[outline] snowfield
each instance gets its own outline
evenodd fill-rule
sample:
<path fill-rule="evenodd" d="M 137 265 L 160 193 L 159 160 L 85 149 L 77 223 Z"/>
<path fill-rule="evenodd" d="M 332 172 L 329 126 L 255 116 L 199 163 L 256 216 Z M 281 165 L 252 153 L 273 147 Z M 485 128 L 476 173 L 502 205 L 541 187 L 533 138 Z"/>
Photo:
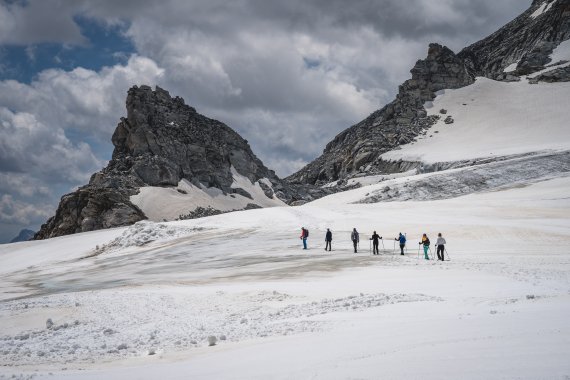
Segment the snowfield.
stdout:
<path fill-rule="evenodd" d="M 438 115 L 443 108 L 447 111 L 436 124 L 429 129 L 427 134 L 416 141 L 382 155 L 383 160 L 392 160 L 419 161 L 430 164 L 488 157 L 497 157 L 550 150 L 570 150 L 570 130 L 568 122 L 570 118 L 570 109 L 567 105 L 568 94 L 570 94 L 570 83 L 547 83 L 529 84 L 525 79 L 518 82 L 501 82 L 478 77 L 474 84 L 459 89 L 440 91 L 434 101 L 425 105 L 429 115 Z M 450 125 L 443 122 L 448 115 L 455 121 Z"/>
<path fill-rule="evenodd" d="M 0 353 L 0 376 L 45 377 L 51 379 L 146 379 L 229 378 L 250 379 L 285 378 L 340 379 L 351 378 L 494 379 L 564 379 L 570 376 L 570 325 L 566 319 L 570 312 L 570 177 L 561 172 L 556 177 L 440 200 L 358 204 L 370 193 L 385 186 L 381 183 L 330 196 L 300 207 L 279 207 L 244 211 L 198 219 L 165 223 L 142 222 L 130 227 L 1 246 Z M 418 240 L 424 231 L 434 241 L 439 230 L 446 236 L 449 262 L 426 261 L 418 257 Z M 368 238 L 374 229 L 384 236 L 381 256 L 370 256 Z M 399 231 L 408 234 L 407 256 L 394 255 L 394 238 Z M 351 253 L 349 232 L 355 226 L 361 231 L 360 253 Z M 301 225 L 310 229 L 309 250 L 303 252 L 298 236 Z M 322 240 L 327 227 L 333 230 L 333 251 L 324 253 Z M 410 176 L 390 180 L 393 186 L 415 179 Z"/>
<path fill-rule="evenodd" d="M 259 183 L 264 183 L 268 188 L 272 188 L 271 182 L 264 178 L 254 184 L 248 178 L 241 175 L 232 167 L 231 169 L 234 181 L 231 187 L 244 190 L 251 198 L 239 193 L 231 194 L 224 194 L 222 190 L 215 187 L 209 188 L 201 184 L 197 186 L 184 179 L 180 181 L 176 188 L 168 187 L 156 187 L 150 186 L 141 188 L 138 194 L 131 196 L 130 201 L 140 208 L 150 220 L 155 221 L 174 220 L 193 211 L 198 207 L 211 208 L 222 211 L 229 211 L 243 209 L 250 204 L 260 207 L 286 206 L 278 197 L 268 198 Z"/>

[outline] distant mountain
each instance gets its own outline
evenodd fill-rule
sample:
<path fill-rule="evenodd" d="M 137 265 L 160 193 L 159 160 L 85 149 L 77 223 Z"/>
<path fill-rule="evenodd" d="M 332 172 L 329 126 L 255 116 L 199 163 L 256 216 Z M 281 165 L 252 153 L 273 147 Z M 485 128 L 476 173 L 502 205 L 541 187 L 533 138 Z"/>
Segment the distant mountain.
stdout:
<path fill-rule="evenodd" d="M 112 158 L 106 168 L 92 175 L 88 185 L 62 197 L 55 215 L 42 226 L 34 239 L 41 239 L 75 233 L 128 225 L 144 219 L 159 221 L 198 217 L 227 211 L 283 205 L 316 198 L 332 191 L 304 186 L 292 186 L 279 178 L 256 157 L 246 140 L 225 124 L 202 115 L 188 105 L 179 97 L 171 97 L 167 91 L 157 86 L 154 90 L 148 86 L 134 86 L 128 92 L 126 103 L 127 117 L 121 119 L 112 137 L 112 142 L 115 147 Z"/>
<path fill-rule="evenodd" d="M 419 162 L 384 160 L 383 154 L 415 141 L 442 118 L 452 124 L 453 120 L 449 116 L 429 114 L 424 106 L 435 98 L 438 91 L 465 87 L 474 84 L 476 77 L 484 77 L 497 81 L 509 82 L 525 80 L 530 83 L 570 81 L 570 67 L 564 55 L 558 57 L 552 53 L 556 50 L 566 52 L 570 33 L 570 0 L 535 0 L 528 10 L 496 32 L 456 54 L 449 49 L 438 44 L 430 44 L 426 59 L 418 61 L 411 70 L 412 78 L 402 84 L 395 100 L 358 123 L 342 132 L 326 145 L 322 155 L 294 174 L 285 179 L 292 183 L 321 185 L 337 181 L 341 183 L 355 176 L 400 172 L 419 166 Z"/>
<path fill-rule="evenodd" d="M 36 232 L 28 229 L 22 229 L 17 236 L 10 241 L 10 243 L 20 242 L 25 241 L 27 241 L 33 238 Z"/>

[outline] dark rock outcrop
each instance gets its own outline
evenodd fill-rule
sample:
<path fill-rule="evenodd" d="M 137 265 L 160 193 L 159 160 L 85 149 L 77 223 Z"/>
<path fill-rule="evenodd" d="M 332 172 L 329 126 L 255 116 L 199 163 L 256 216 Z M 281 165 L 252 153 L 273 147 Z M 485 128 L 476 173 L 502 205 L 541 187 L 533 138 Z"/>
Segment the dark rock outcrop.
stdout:
<path fill-rule="evenodd" d="M 474 75 L 486 77 L 497 80 L 508 80 L 508 76 L 515 76 L 526 75 L 544 69 L 546 65 L 551 64 L 549 56 L 556 47 L 563 41 L 570 39 L 570 0 L 534 0 L 530 8 L 508 24 L 486 38 L 475 43 L 461 51 L 458 55 Z M 544 3 L 548 3 L 549 7 L 547 11 L 533 18 L 532 14 L 540 8 Z M 507 74 L 503 69 L 518 61 L 516 70 Z"/>
<path fill-rule="evenodd" d="M 246 140 L 226 125 L 197 113 L 195 109 L 185 104 L 183 99 L 178 97 L 172 98 L 168 92 L 158 87 L 154 91 L 146 85 L 129 89 L 126 103 L 127 117 L 121 119 L 112 137 L 115 148 L 111 159 L 106 168 L 92 175 L 88 185 L 62 197 L 55 216 L 49 219 L 34 237 L 39 239 L 106 228 L 129 225 L 146 218 L 145 213 L 130 201 L 130 197 L 138 192 L 140 187 L 149 186 L 176 187 L 183 178 L 195 184 L 218 188 L 227 194 L 238 194 L 251 198 L 247 190 L 231 187 L 233 182 L 232 167 L 240 174 L 246 177 L 253 183 L 266 177 L 272 185 L 260 185 L 268 198 L 276 197 L 288 203 L 300 200 L 317 198 L 332 191 L 302 186 L 292 186 L 280 179 L 255 156 Z M 253 202 L 247 208 L 255 207 Z"/>

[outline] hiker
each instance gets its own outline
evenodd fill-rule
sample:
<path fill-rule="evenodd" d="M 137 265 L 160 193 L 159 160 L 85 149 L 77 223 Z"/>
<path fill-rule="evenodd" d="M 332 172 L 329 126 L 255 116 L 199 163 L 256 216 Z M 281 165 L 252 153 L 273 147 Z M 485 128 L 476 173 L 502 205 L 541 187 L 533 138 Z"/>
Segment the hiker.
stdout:
<path fill-rule="evenodd" d="M 436 243 L 438 260 L 445 261 L 444 259 L 444 255 L 446 240 L 443 238 L 441 233 L 438 233 L 438 237 Z M 441 256 L 440 254 L 441 251 Z"/>
<path fill-rule="evenodd" d="M 306 250 L 307 248 L 307 239 L 309 235 L 309 231 L 303 227 L 302 226 L 300 239 L 302 240 L 303 244 L 303 249 Z"/>
<path fill-rule="evenodd" d="M 375 230 L 371 238 L 369 239 L 373 241 L 373 253 L 374 255 L 378 255 L 379 253 L 379 240 L 383 238 L 382 237 L 378 235 L 376 231 Z"/>
<path fill-rule="evenodd" d="M 422 237 L 422 239 L 420 243 L 419 241 L 419 245 L 422 245 L 423 243 L 424 256 L 425 260 L 429 260 L 428 252 L 430 243 L 430 241 L 426 234 L 424 233 Z"/>
<path fill-rule="evenodd" d="M 331 251 L 332 239 L 332 233 L 328 227 L 327 230 L 325 238 L 326 246 L 325 245 L 325 250 L 326 252 L 328 247 L 328 251 Z"/>
<path fill-rule="evenodd" d="M 404 250 L 406 242 L 406 237 L 400 231 L 399 236 L 399 237 L 394 239 L 394 240 L 399 241 L 399 245 L 401 250 L 401 255 L 404 255 Z"/>
<path fill-rule="evenodd" d="M 357 248 L 359 241 L 359 234 L 356 229 L 357 228 L 353 228 L 353 230 L 351 234 L 351 239 L 353 243 L 354 247 L 354 253 L 357 253 Z"/>

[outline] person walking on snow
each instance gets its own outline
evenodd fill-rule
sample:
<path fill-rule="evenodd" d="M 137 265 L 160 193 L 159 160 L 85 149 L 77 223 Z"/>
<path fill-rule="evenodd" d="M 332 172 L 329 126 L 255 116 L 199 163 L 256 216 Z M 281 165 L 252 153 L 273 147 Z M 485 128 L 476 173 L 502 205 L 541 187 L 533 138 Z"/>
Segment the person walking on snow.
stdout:
<path fill-rule="evenodd" d="M 378 255 L 379 253 L 379 240 L 382 239 L 376 232 L 375 230 L 371 238 L 369 239 L 373 241 L 373 253 L 374 255 Z"/>
<path fill-rule="evenodd" d="M 307 239 L 309 235 L 309 231 L 303 227 L 302 226 L 300 239 L 302 240 L 303 244 L 303 249 L 306 250 L 307 248 Z"/>
<path fill-rule="evenodd" d="M 328 227 L 327 230 L 325 238 L 326 246 L 325 245 L 325 250 L 326 252 L 328 247 L 328 251 L 331 251 L 332 239 L 332 233 Z"/>
<path fill-rule="evenodd" d="M 430 241 L 426 234 L 424 233 L 422 237 L 422 241 L 418 243 L 421 245 L 423 244 L 424 255 L 424 259 L 429 260 L 428 252 L 430 244 Z"/>
<path fill-rule="evenodd" d="M 404 255 L 404 250 L 406 242 L 406 237 L 400 232 L 398 238 L 395 238 L 396 241 L 399 241 L 399 245 L 401 250 L 401 255 Z"/>
<path fill-rule="evenodd" d="M 438 260 L 444 261 L 444 255 L 446 240 L 443 238 L 441 233 L 438 233 L 438 237 L 435 246 L 436 244 Z M 441 251 L 441 256 L 440 254 Z"/>
<path fill-rule="evenodd" d="M 359 241 L 359 234 L 356 229 L 357 228 L 353 228 L 353 230 L 351 234 L 351 239 L 353 243 L 354 247 L 354 253 L 357 253 L 357 248 Z"/>

